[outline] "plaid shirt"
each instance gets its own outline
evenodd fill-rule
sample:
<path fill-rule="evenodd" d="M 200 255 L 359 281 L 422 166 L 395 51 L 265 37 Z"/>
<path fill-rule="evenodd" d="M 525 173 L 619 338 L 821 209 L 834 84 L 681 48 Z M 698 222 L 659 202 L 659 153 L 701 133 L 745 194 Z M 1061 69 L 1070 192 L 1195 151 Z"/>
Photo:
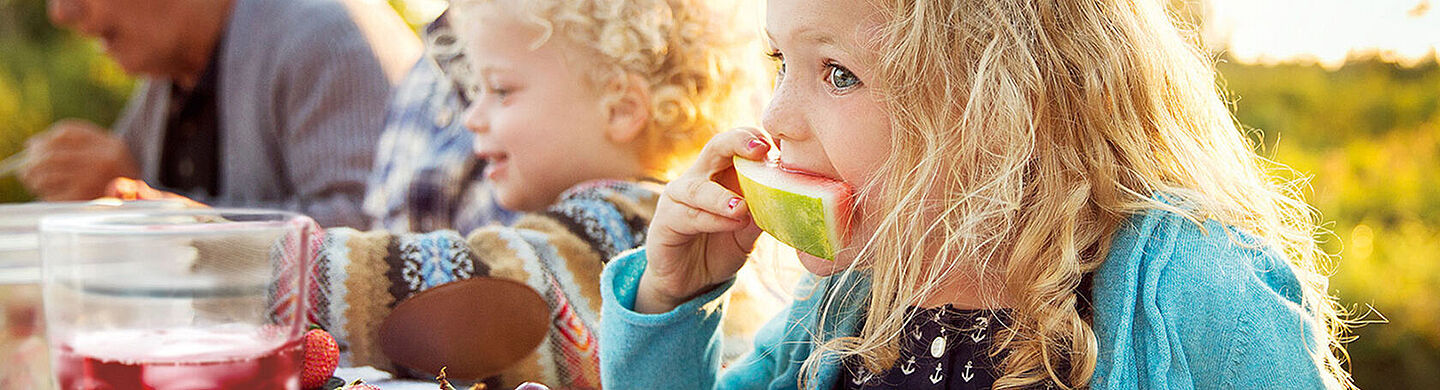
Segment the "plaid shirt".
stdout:
<path fill-rule="evenodd" d="M 463 234 L 492 223 L 507 224 L 513 219 L 513 213 L 500 208 L 493 200 L 491 185 L 480 177 L 485 162 L 475 159 L 473 152 L 473 136 L 463 124 L 463 111 L 467 104 L 465 86 L 474 85 L 462 54 L 459 38 L 448 25 L 446 15 L 442 15 L 423 32 L 427 52 L 398 86 L 388 109 L 384 131 L 378 142 L 374 168 L 369 179 L 363 209 L 372 222 L 371 228 L 400 233 L 455 229 Z"/>

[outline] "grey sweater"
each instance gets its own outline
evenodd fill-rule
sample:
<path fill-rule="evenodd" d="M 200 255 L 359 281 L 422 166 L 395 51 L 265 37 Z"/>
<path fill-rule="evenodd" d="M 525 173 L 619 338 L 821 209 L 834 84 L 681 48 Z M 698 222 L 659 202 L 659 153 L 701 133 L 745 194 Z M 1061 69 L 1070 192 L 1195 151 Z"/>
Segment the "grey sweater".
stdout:
<path fill-rule="evenodd" d="M 219 46 L 216 100 L 219 130 L 219 196 L 181 193 L 213 206 L 278 208 L 307 214 L 324 226 L 366 227 L 360 206 L 375 144 L 383 125 L 385 109 L 392 87 L 420 55 L 420 42 L 385 3 L 356 0 L 236 0 Z M 157 183 L 171 86 L 170 79 L 143 79 L 114 129 L 127 143 L 147 182 Z"/>

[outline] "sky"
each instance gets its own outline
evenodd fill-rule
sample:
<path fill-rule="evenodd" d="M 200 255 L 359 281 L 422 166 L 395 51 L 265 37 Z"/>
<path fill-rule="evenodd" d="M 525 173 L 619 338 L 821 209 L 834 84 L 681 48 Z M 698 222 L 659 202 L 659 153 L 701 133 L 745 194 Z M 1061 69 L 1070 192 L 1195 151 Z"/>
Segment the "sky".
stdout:
<path fill-rule="evenodd" d="M 1205 37 L 1210 48 L 1226 50 L 1237 61 L 1245 63 L 1316 62 L 1331 68 L 1341 66 L 1350 53 L 1375 54 L 1388 61 L 1409 64 L 1433 57 L 1440 51 L 1440 0 L 1183 0 L 1187 2 L 1203 2 L 1205 11 Z M 444 9 L 446 2 L 442 0 L 404 0 L 418 14 L 432 18 Z"/>
<path fill-rule="evenodd" d="M 1434 57 L 1440 50 L 1440 0 L 1208 0 L 1206 10 L 1206 38 L 1211 47 L 1222 47 L 1238 61 L 1249 63 L 1268 63 L 1302 61 L 1314 61 L 1329 67 L 1336 67 L 1342 64 L 1349 53 L 1374 53 L 1387 60 L 1407 64 Z"/>

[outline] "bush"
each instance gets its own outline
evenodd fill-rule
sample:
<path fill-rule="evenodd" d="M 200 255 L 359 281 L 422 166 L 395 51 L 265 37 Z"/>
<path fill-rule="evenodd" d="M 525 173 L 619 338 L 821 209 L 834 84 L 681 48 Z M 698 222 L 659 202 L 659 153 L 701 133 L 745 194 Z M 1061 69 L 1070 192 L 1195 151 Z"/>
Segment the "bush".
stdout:
<path fill-rule="evenodd" d="M 110 124 L 122 108 L 134 83 L 117 65 L 99 53 L 96 43 L 80 38 L 73 33 L 54 28 L 45 16 L 45 0 L 28 0 L 12 1 L 0 0 L 0 54 L 0 96 L 0 156 L 10 156 L 22 150 L 26 138 L 47 128 L 53 121 L 63 118 L 82 118 L 102 124 Z M 0 202 L 19 202 L 33 199 L 13 177 L 0 178 Z"/>
<path fill-rule="evenodd" d="M 1358 339 L 1349 345 L 1352 372 L 1361 388 L 1440 388 L 1440 318 L 1440 236 L 1440 123 L 1440 67 L 1433 61 L 1410 69 L 1370 59 L 1355 59 L 1333 72 L 1311 65 L 1254 66 L 1225 63 L 1219 67 L 1235 100 L 1234 108 L 1239 122 L 1262 131 L 1264 142 L 1260 152 L 1313 177 L 1310 203 L 1320 210 L 1333 234 L 1325 243 L 1325 249 L 1342 256 L 1331 279 L 1331 290 L 1358 315 L 1367 314 L 1369 304 L 1379 311 L 1368 318 L 1388 317 L 1389 324 L 1373 324 L 1357 329 Z"/>

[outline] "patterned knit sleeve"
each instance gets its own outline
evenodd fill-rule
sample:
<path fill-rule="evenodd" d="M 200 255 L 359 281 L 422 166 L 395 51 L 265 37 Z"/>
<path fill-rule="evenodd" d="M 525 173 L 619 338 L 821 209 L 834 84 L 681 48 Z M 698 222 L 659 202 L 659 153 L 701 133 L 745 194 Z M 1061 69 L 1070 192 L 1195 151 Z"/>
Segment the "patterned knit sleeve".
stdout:
<path fill-rule="evenodd" d="M 598 324 L 600 307 L 599 277 L 605 258 L 643 243 L 644 234 L 658 197 L 658 187 L 626 182 L 594 182 L 574 187 L 545 212 L 524 215 L 513 226 L 493 226 L 474 231 L 467 240 L 452 230 L 417 234 L 391 234 L 383 231 L 363 232 L 343 228 L 329 230 L 317 268 L 323 283 L 316 318 L 345 344 L 346 364 L 371 366 L 391 371 L 395 369 L 381 354 L 377 339 L 379 325 L 397 303 L 414 294 L 440 284 L 473 277 L 498 277 L 524 282 L 545 298 L 552 314 L 552 330 L 536 351 L 501 376 L 501 383 L 512 385 L 525 381 L 565 383 L 579 389 L 599 385 L 597 351 L 592 329 Z"/>
<path fill-rule="evenodd" d="M 617 254 L 641 245 L 658 196 L 659 187 L 627 182 L 604 181 L 586 183 L 573 188 L 561 196 L 561 200 L 544 212 L 525 216 L 511 227 L 490 227 L 473 232 L 468 240 L 492 276 L 520 281 L 536 289 L 550 305 L 552 321 L 550 334 L 534 352 L 501 376 L 502 387 L 508 388 L 522 382 L 563 383 L 572 388 L 600 388 L 598 346 L 594 336 L 601 308 L 599 278 L 605 261 Z"/>

